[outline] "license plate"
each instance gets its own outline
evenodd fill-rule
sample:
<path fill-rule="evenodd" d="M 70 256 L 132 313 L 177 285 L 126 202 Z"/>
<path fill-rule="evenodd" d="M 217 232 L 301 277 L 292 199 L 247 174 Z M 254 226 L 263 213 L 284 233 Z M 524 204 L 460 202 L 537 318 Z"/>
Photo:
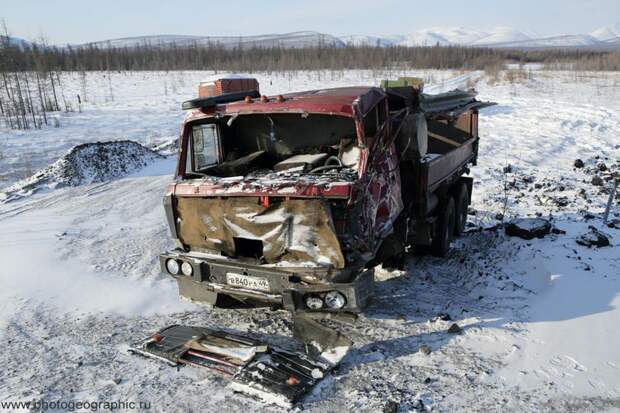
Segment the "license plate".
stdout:
<path fill-rule="evenodd" d="M 232 286 L 256 290 L 265 291 L 269 291 L 270 289 L 268 281 L 264 278 L 244 275 L 240 274 L 232 273 L 226 273 L 227 284 Z"/>

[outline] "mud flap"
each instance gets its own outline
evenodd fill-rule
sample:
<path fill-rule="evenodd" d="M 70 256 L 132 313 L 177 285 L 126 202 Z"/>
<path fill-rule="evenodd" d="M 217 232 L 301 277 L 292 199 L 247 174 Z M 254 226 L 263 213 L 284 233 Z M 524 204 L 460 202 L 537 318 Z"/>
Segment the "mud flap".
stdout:
<path fill-rule="evenodd" d="M 327 333 L 323 329 L 327 329 L 313 320 L 305 319 L 298 324 L 300 329 L 321 329 L 316 340 L 309 345 L 313 350 L 309 354 L 299 351 L 274 347 L 245 335 L 202 327 L 185 326 L 175 325 L 164 328 L 146 339 L 138 342 L 130 347 L 129 352 L 138 354 L 164 362 L 171 366 L 188 365 L 210 369 L 232 380 L 228 386 L 231 390 L 257 398 L 264 402 L 289 408 L 299 401 L 339 363 L 349 349 L 350 341 L 340 336 Z M 308 332 L 298 333 L 308 338 Z"/>

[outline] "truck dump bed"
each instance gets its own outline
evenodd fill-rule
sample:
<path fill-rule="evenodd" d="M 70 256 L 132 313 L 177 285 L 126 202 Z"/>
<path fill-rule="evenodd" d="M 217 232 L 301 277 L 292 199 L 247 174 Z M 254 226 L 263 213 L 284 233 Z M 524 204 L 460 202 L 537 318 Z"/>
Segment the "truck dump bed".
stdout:
<path fill-rule="evenodd" d="M 423 94 L 411 88 L 396 87 L 386 89 L 394 116 L 400 127 L 397 140 L 397 149 L 402 155 L 402 160 L 410 161 L 409 172 L 413 177 L 409 190 L 419 218 L 434 206 L 432 195 L 441 185 L 454 181 L 466 172 L 469 164 L 476 165 L 478 150 L 478 110 L 494 103 L 476 101 L 476 92 L 456 90 L 442 94 L 432 95 Z M 408 185 L 404 180 L 403 185 Z"/>

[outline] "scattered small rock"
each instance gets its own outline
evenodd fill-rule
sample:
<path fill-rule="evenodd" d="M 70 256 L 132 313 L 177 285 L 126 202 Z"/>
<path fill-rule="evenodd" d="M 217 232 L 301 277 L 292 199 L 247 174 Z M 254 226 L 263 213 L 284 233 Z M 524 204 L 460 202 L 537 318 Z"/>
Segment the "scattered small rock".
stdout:
<path fill-rule="evenodd" d="M 510 221 L 505 227 L 506 234 L 510 236 L 515 236 L 523 239 L 530 240 L 534 238 L 541 238 L 550 233 L 552 226 L 548 220 L 541 218 L 521 218 Z"/>
<path fill-rule="evenodd" d="M 583 168 L 584 166 L 584 162 L 580 159 L 576 159 L 574 162 L 574 167 L 577 168 Z"/>
<path fill-rule="evenodd" d="M 122 381 L 122 379 L 120 378 L 117 378 L 113 379 L 113 382 L 117 385 L 119 385 Z"/>
<path fill-rule="evenodd" d="M 592 178 L 591 183 L 592 185 L 597 186 L 601 186 L 604 184 L 603 180 L 600 176 L 596 175 Z"/>
<path fill-rule="evenodd" d="M 399 405 L 396 401 L 391 400 L 387 402 L 383 409 L 383 413 L 395 413 L 398 411 Z"/>
<path fill-rule="evenodd" d="M 604 163 L 599 163 L 597 166 L 598 170 L 602 172 L 607 171 L 608 169 L 607 165 Z"/>
<path fill-rule="evenodd" d="M 556 198 L 553 198 L 552 200 L 557 206 L 562 207 L 569 205 L 570 201 L 567 197 L 560 197 Z M 562 188 L 561 190 L 563 190 Z"/>
<path fill-rule="evenodd" d="M 424 384 L 429 384 L 434 380 L 430 377 L 427 377 L 424 381 Z"/>
<path fill-rule="evenodd" d="M 605 234 L 594 227 L 589 225 L 589 231 L 579 236 L 576 240 L 577 244 L 590 248 L 594 247 L 599 248 L 603 247 L 610 246 L 609 235 Z"/>
<path fill-rule="evenodd" d="M 498 213 L 495 215 L 495 219 L 499 221 L 502 221 L 504 219 L 504 215 L 502 213 Z"/>
<path fill-rule="evenodd" d="M 421 345 L 418 350 L 421 354 L 428 355 L 431 353 L 431 350 L 429 346 L 427 345 Z"/>
<path fill-rule="evenodd" d="M 443 321 L 450 321 L 452 320 L 450 315 L 446 313 L 440 313 L 438 316 L 439 319 Z"/>
<path fill-rule="evenodd" d="M 608 227 L 614 229 L 619 229 L 620 227 L 620 219 L 616 218 L 615 218 L 611 220 L 607 223 L 607 225 Z"/>
<path fill-rule="evenodd" d="M 449 328 L 447 331 L 451 334 L 459 334 L 462 332 L 462 328 L 456 323 L 453 323 Z"/>
<path fill-rule="evenodd" d="M 513 169 L 511 164 L 506 165 L 503 169 L 503 173 L 510 173 L 514 170 Z"/>

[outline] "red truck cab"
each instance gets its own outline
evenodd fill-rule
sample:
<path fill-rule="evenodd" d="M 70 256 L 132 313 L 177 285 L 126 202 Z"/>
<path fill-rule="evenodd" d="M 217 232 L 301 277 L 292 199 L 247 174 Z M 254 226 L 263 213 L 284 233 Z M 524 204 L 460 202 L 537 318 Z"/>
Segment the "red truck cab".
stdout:
<path fill-rule="evenodd" d="M 178 248 L 160 255 L 162 270 L 177 278 L 181 296 L 213 304 L 223 296 L 250 303 L 264 303 L 297 311 L 359 311 L 368 303 L 372 293 L 374 265 L 403 254 L 410 242 L 431 244 L 438 236 L 437 223 L 440 204 L 454 188 L 468 187 L 471 194 L 471 183 L 461 176 L 477 154 L 477 105 L 468 107 L 462 95 L 458 105 L 461 110 L 447 117 L 445 107 L 436 112 L 437 102 L 427 102 L 428 112 L 425 116 L 413 102 L 418 94 L 413 90 L 386 90 L 375 87 L 348 87 L 301 92 L 271 97 L 259 96 L 256 90 L 193 100 L 184 105 L 190 109 L 183 124 L 175 182 L 169 185 L 164 201 L 168 223 Z M 444 139 L 451 140 L 458 148 L 424 161 L 419 143 L 427 120 L 438 124 Z M 428 179 L 438 172 L 431 164 L 448 159 L 452 169 L 432 189 Z M 451 217 L 449 233 L 455 232 L 457 212 L 454 206 Z M 468 119 L 467 133 L 458 125 Z"/>

